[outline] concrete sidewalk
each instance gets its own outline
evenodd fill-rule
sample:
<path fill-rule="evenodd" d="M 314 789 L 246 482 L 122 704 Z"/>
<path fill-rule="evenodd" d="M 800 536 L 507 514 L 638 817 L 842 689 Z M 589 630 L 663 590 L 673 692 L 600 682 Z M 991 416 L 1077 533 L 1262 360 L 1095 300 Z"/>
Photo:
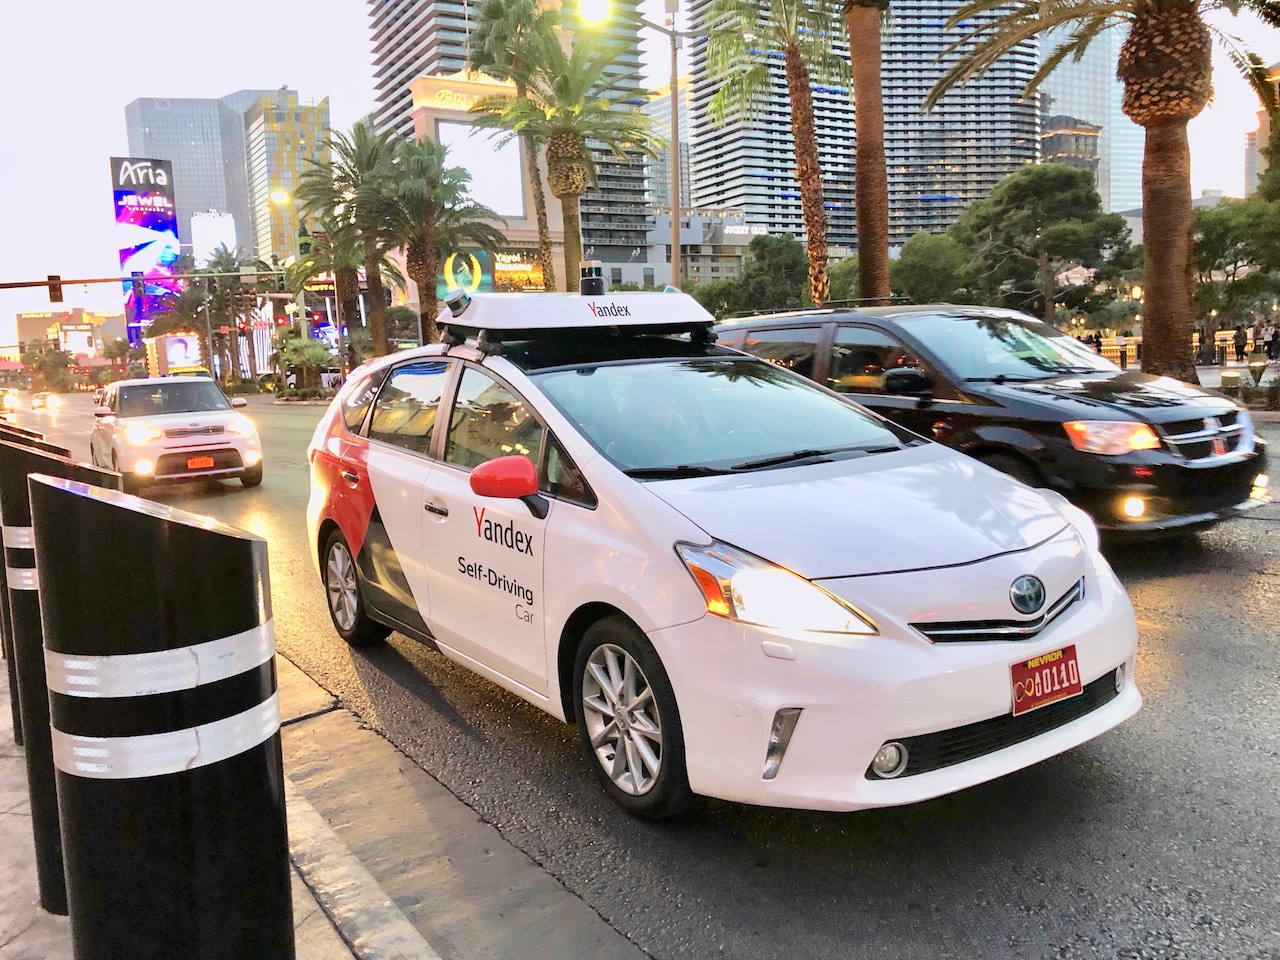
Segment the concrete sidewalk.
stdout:
<path fill-rule="evenodd" d="M 286 776 L 295 939 L 298 960 L 380 960 L 385 957 L 439 960 L 432 950 Z M 69 918 L 48 914 L 40 908 L 23 748 L 14 745 L 6 662 L 0 663 L 0 960 L 71 960 L 73 953 Z M 335 702 L 286 661 L 280 659 L 282 719 L 286 724 L 332 708 Z"/>

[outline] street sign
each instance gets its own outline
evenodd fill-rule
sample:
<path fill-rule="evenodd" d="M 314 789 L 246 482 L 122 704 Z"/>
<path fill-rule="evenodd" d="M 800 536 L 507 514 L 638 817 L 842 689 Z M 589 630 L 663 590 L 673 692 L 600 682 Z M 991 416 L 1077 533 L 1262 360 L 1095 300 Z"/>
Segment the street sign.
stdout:
<path fill-rule="evenodd" d="M 271 324 L 267 320 L 261 319 L 254 319 L 252 322 L 252 328 L 256 330 L 266 330 L 270 328 Z"/>
<path fill-rule="evenodd" d="M 226 325 L 224 325 L 219 328 L 219 332 L 222 334 L 229 334 L 229 327 Z"/>

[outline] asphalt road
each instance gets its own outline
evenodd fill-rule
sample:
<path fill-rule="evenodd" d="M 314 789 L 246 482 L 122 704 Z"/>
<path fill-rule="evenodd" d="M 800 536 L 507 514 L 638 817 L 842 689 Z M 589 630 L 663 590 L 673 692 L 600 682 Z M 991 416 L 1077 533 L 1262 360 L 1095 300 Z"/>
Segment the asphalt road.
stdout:
<path fill-rule="evenodd" d="M 573 730 L 398 634 L 385 647 L 353 652 L 332 631 L 305 544 L 306 442 L 322 409 L 254 401 L 250 409 L 266 445 L 265 484 L 251 491 L 229 482 L 152 489 L 153 498 L 226 521 L 269 538 L 277 639 L 283 652 L 636 944 L 658 958 L 1180 958 L 1280 959 L 1280 506 L 1270 506 L 1195 538 L 1110 549 L 1111 560 L 1134 599 L 1141 631 L 1137 678 L 1146 698 L 1145 710 L 1123 727 L 1071 752 L 991 784 L 913 807 L 840 815 L 771 810 L 714 802 L 679 822 L 656 826 L 631 820 L 608 803 L 581 758 Z M 19 411 L 18 424 L 44 431 L 85 458 L 91 419 L 87 397 L 74 397 L 60 411 Z M 1280 444 L 1280 427 L 1262 427 L 1273 444 Z"/>

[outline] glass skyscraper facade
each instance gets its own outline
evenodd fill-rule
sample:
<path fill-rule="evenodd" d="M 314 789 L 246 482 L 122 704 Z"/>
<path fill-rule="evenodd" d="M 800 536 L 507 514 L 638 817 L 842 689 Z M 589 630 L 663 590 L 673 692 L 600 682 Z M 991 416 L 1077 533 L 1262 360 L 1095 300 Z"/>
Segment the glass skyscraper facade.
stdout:
<path fill-rule="evenodd" d="M 957 0 L 895 0 L 883 43 L 882 75 L 891 244 L 898 247 L 918 231 L 941 232 L 951 225 L 970 202 L 985 197 L 999 179 L 1038 158 L 1038 111 L 1034 102 L 1021 102 L 1022 90 L 1039 66 L 1035 40 L 1023 44 L 983 77 L 952 91 L 932 113 L 923 113 L 922 100 L 952 60 L 938 60 L 953 39 L 942 25 L 959 7 Z M 774 81 L 772 92 L 755 112 L 716 128 L 705 113 L 720 81 L 706 72 L 706 40 L 697 40 L 694 47 L 694 128 L 699 147 L 693 159 L 693 201 L 695 205 L 744 209 L 748 223 L 804 237 L 788 104 L 780 57 L 769 65 Z M 813 84 L 812 91 L 828 221 L 828 240 L 835 256 L 841 247 L 855 249 L 854 164 L 856 121 L 848 90 L 842 86 Z M 707 29 L 711 0 L 693 0 L 694 29 Z M 847 58 L 847 47 L 840 44 L 837 52 Z"/>
<path fill-rule="evenodd" d="M 1141 176 L 1144 136 L 1142 129 L 1126 117 L 1121 108 L 1123 88 L 1116 75 L 1119 50 L 1126 34 L 1120 28 L 1110 28 L 1096 37 L 1078 64 L 1069 59 L 1057 67 L 1040 88 L 1052 99 L 1045 113 L 1068 116 L 1099 126 L 1097 183 L 1104 210 L 1110 212 L 1121 212 L 1142 207 Z M 1058 44 L 1052 35 L 1043 39 L 1042 48 L 1045 55 L 1051 54 Z"/>
<path fill-rule="evenodd" d="M 282 259 L 298 253 L 299 213 L 294 197 L 301 175 L 326 157 L 329 128 L 329 102 L 327 98 L 316 104 L 302 104 L 294 91 L 281 91 L 274 95 L 262 97 L 247 109 L 244 117 L 249 202 L 254 228 L 255 256 L 265 261 L 275 255 Z"/>

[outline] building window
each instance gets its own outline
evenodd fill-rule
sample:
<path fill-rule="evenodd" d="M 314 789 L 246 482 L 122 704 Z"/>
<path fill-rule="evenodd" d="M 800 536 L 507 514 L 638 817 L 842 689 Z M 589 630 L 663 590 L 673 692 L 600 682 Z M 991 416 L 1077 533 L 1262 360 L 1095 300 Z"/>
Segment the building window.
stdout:
<path fill-rule="evenodd" d="M 610 267 L 610 282 L 614 284 L 618 284 L 622 282 L 622 267 Z"/>
<path fill-rule="evenodd" d="M 643 284 L 646 286 L 653 286 L 655 283 L 654 269 L 651 267 L 643 268 Z"/>

